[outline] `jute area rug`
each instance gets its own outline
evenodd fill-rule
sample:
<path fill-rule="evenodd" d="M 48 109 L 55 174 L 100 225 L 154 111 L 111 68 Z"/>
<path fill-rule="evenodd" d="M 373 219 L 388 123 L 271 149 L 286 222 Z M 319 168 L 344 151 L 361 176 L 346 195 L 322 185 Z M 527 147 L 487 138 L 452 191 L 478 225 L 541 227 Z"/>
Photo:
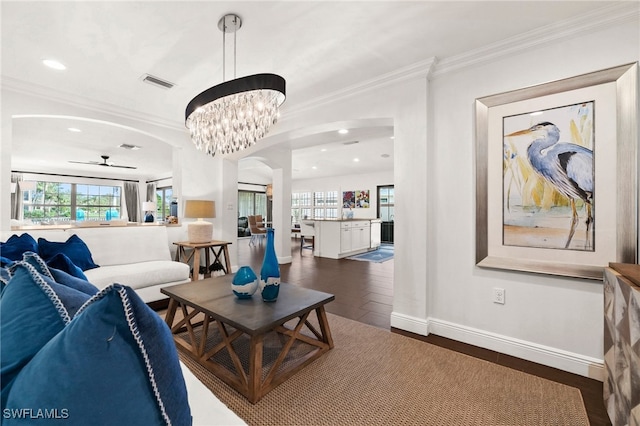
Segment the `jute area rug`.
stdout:
<path fill-rule="evenodd" d="M 335 347 L 276 388 L 254 405 L 181 352 L 180 358 L 214 394 L 249 425 L 480 425 L 531 426 L 590 425 L 579 390 L 574 388 L 461 354 L 446 349 L 337 316 L 328 314 Z"/>

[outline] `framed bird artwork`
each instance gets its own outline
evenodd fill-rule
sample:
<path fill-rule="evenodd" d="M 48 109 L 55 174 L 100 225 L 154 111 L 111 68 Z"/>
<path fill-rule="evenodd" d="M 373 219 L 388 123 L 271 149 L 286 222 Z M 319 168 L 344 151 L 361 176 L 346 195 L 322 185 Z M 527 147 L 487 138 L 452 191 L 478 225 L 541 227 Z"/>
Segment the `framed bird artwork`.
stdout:
<path fill-rule="evenodd" d="M 603 267 L 611 262 L 637 263 L 638 229 L 637 167 L 638 151 L 638 63 L 633 63 L 561 80 L 476 99 L 476 262 L 477 266 L 602 280 Z"/>

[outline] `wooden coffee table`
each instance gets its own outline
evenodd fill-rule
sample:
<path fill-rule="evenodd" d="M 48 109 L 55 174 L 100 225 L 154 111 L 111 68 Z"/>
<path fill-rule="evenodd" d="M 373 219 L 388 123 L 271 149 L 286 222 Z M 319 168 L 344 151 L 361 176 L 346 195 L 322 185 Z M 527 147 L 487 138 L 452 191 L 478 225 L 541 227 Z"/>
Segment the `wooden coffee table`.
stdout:
<path fill-rule="evenodd" d="M 334 346 L 324 306 L 335 299 L 334 295 L 281 282 L 278 300 L 270 303 L 263 302 L 258 291 L 251 299 L 238 299 L 231 291 L 232 274 L 163 288 L 161 292 L 169 296 L 169 305 L 165 320 L 172 331 L 177 347 L 252 402 L 257 403 L 263 396 Z M 268 350 L 275 353 L 269 365 L 263 365 L 263 354 Z M 315 310 L 317 318 L 317 328 L 309 320 L 309 315 Z M 265 347 L 265 335 L 273 338 Z M 300 353 L 301 346 L 310 350 Z M 180 309 L 181 317 L 175 315 Z"/>

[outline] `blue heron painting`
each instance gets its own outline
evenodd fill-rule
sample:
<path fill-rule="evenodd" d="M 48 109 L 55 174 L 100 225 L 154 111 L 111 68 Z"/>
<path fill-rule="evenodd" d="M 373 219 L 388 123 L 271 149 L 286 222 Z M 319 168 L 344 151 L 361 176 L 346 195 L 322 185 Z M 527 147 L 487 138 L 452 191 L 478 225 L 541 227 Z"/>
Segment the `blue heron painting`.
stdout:
<path fill-rule="evenodd" d="M 504 143 L 504 200 L 503 241 L 505 245 L 511 245 L 593 251 L 594 207 L 593 106 L 592 101 L 544 111 L 535 115 L 525 114 L 504 119 L 505 132 Z M 584 225 L 584 239 L 576 240 L 575 232 Z M 579 211 L 584 211 L 582 222 Z M 517 131 L 506 130 L 520 127 Z M 528 120 L 527 126 L 521 126 Z"/>

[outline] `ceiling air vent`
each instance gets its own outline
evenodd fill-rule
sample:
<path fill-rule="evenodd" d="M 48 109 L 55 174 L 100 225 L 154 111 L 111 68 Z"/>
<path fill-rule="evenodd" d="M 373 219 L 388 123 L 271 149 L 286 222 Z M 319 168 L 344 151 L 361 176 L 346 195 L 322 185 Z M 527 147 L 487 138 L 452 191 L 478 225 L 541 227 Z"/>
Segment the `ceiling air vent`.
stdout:
<path fill-rule="evenodd" d="M 142 77 L 142 81 L 147 83 L 150 84 L 161 87 L 165 89 L 170 89 L 175 86 L 175 84 L 159 78 L 148 74 L 146 74 Z"/>
<path fill-rule="evenodd" d="M 140 146 L 129 144 L 124 143 L 119 145 L 118 146 L 118 147 L 129 150 L 137 150 L 141 148 Z"/>
<path fill-rule="evenodd" d="M 359 141 L 350 141 L 346 142 L 343 142 L 343 145 L 350 145 L 359 143 Z"/>

